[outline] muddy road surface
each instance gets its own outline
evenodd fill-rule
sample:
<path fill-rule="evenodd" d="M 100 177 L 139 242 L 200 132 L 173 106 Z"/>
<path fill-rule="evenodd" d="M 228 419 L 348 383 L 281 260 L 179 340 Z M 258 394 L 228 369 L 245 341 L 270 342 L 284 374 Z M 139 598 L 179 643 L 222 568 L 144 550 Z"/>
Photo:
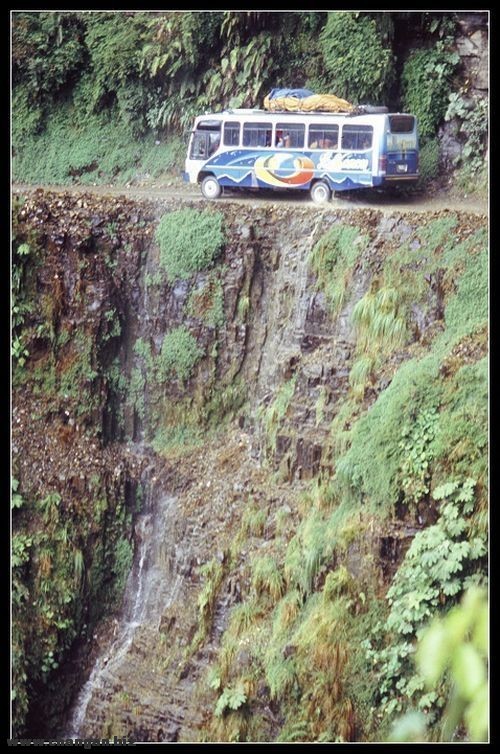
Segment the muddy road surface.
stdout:
<path fill-rule="evenodd" d="M 306 191 L 288 192 L 268 190 L 226 190 L 220 198 L 211 202 L 204 198 L 197 186 L 174 180 L 166 185 L 132 186 L 94 185 L 73 185 L 67 186 L 14 184 L 12 188 L 15 195 L 30 193 L 38 189 L 75 194 L 87 193 L 108 196 L 124 196 L 131 199 L 159 200 L 176 198 L 187 201 L 198 201 L 202 204 L 217 204 L 229 202 L 238 202 L 245 206 L 285 206 L 307 208 L 317 211 L 323 208 L 334 209 L 375 209 L 384 213 L 401 212 L 434 212 L 447 209 L 453 211 L 469 212 L 481 215 L 488 215 L 488 200 L 465 197 L 461 198 L 451 197 L 445 192 L 433 195 L 421 194 L 398 193 L 396 189 L 388 189 L 384 190 L 370 189 L 338 193 L 325 205 L 314 204 Z"/>

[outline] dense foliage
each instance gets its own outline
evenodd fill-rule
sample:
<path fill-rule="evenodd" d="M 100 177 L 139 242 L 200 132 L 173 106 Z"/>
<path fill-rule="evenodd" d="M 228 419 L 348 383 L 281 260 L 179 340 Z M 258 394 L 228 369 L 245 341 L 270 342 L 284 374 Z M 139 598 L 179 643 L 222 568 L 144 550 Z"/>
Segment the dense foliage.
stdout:
<path fill-rule="evenodd" d="M 329 90 L 354 103 L 385 104 L 385 97 L 394 75 L 394 62 L 391 47 L 385 44 L 374 19 L 360 13 L 344 12 L 330 12 L 320 37 L 325 71 L 325 83 Z"/>
<path fill-rule="evenodd" d="M 167 172 L 181 165 L 183 148 L 178 139 L 187 133 L 196 114 L 225 107 L 259 107 L 270 89 L 277 86 L 304 86 L 360 102 L 407 108 L 418 115 L 424 139 L 433 137 L 459 90 L 452 78 L 459 58 L 453 48 L 455 13 L 278 12 L 252 11 L 168 12 L 108 11 L 72 12 L 13 12 L 12 48 L 14 177 L 33 182 L 79 182 L 130 181 Z M 456 112 L 466 148 L 484 150 L 484 119 L 471 110 Z M 175 140 L 171 148 L 163 144 Z"/>
<path fill-rule="evenodd" d="M 402 77 L 403 101 L 406 110 L 415 114 L 418 119 L 420 136 L 424 138 L 430 138 L 436 134 L 438 126 L 444 118 L 447 108 L 451 77 L 460 59 L 457 52 L 440 40 L 433 48 L 416 50 L 411 53 L 405 64 Z"/>

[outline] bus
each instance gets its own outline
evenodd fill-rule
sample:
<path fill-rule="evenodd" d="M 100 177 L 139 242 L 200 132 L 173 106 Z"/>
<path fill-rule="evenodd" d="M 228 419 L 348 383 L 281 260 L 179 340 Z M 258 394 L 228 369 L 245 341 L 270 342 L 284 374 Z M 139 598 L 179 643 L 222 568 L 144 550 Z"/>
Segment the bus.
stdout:
<path fill-rule="evenodd" d="M 386 107 L 378 107 L 361 114 L 351 114 L 316 112 L 272 112 L 256 109 L 232 109 L 196 117 L 190 136 L 183 177 L 186 182 L 200 185 L 203 196 L 210 201 L 218 198 L 224 188 L 307 190 L 315 203 L 327 203 L 334 192 L 404 183 L 411 184 L 418 180 L 419 149 L 416 116 L 404 113 L 389 113 Z"/>

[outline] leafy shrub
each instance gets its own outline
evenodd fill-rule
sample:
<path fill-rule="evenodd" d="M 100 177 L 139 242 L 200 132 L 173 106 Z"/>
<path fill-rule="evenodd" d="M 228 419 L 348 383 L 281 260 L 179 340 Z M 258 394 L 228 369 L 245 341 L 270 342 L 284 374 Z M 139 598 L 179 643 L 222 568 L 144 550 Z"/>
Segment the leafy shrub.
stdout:
<path fill-rule="evenodd" d="M 419 639 L 416 656 L 418 669 L 425 681 L 427 687 L 433 689 L 449 670 L 453 689 L 443 716 L 443 729 L 441 740 L 451 740 L 454 732 L 459 724 L 464 721 L 470 741 L 486 741 L 488 736 L 488 687 L 487 668 L 488 646 L 488 605 L 486 591 L 473 586 L 465 594 L 460 605 L 453 607 L 443 618 L 436 618 Z"/>
<path fill-rule="evenodd" d="M 139 141 L 134 135 L 129 125 L 121 123 L 115 111 L 101 112 L 82 119 L 78 115 L 78 109 L 69 105 L 62 105 L 47 118 L 45 130 L 37 134 L 39 120 L 34 118 L 28 138 L 26 132 L 25 108 L 13 109 L 13 141 L 15 152 L 12 162 L 12 172 L 15 180 L 31 183 L 49 183 L 70 184 L 74 182 L 96 184 L 112 181 L 121 184 L 149 175 L 155 178 L 172 170 L 177 166 L 185 149 L 180 139 L 175 138 L 166 143 L 157 144 L 155 138 L 151 135 Z"/>
<path fill-rule="evenodd" d="M 222 228 L 223 217 L 221 213 L 207 210 L 201 211 L 190 209 L 183 209 L 166 214 L 161 219 L 155 234 L 156 240 L 160 248 L 160 265 L 165 269 L 170 280 L 187 279 L 195 272 L 205 269 L 211 265 L 221 250 L 224 242 L 224 236 Z"/>
<path fill-rule="evenodd" d="M 438 127 L 445 115 L 447 107 L 451 76 L 460 60 L 458 53 L 449 50 L 444 42 L 440 41 L 431 49 L 420 49 L 412 51 L 404 65 L 402 76 L 403 97 L 404 107 L 407 111 L 417 115 L 419 134 L 424 139 L 434 137 Z"/>
<path fill-rule="evenodd" d="M 403 249 L 386 259 L 383 275 L 393 288 L 399 279 L 398 294 L 406 305 L 428 295 L 422 285 L 424 275 L 435 274 L 436 270 L 445 266 L 447 290 L 454 292 L 448 297 L 444 311 L 445 330 L 434 340 L 429 355 L 403 363 L 395 373 L 389 386 L 382 391 L 367 413 L 360 416 L 343 442 L 350 441 L 350 448 L 337 460 L 335 480 L 343 494 L 387 511 L 400 499 L 404 453 L 398 444 L 401 439 L 401 427 L 407 424 L 411 427 L 419 413 L 444 403 L 435 432 L 435 448 L 428 447 L 434 458 L 434 469 L 446 474 L 466 473 L 467 463 L 474 462 L 474 473 L 479 480 L 485 469 L 485 453 L 484 414 L 477 408 L 484 405 L 485 376 L 483 367 L 478 364 L 464 366 L 468 379 L 468 389 L 461 389 L 460 381 L 453 379 L 448 386 L 441 368 L 442 362 L 458 343 L 484 326 L 487 321 L 487 240 L 481 229 L 458 244 L 454 230 L 456 218 L 432 221 L 416 233 L 422 244 L 417 251 L 419 262 L 418 272 L 411 272 L 416 256 Z M 455 450 L 451 456 L 444 437 L 452 439 Z M 472 437 L 477 438 L 479 444 L 474 451 Z"/>
<path fill-rule="evenodd" d="M 412 425 L 403 426 L 400 447 L 404 452 L 402 467 L 403 478 L 402 486 L 406 499 L 416 503 L 429 493 L 430 477 L 429 467 L 433 456 L 432 444 L 434 440 L 439 417 L 436 408 L 432 407 L 419 413 Z"/>
<path fill-rule="evenodd" d="M 440 607 L 454 601 L 468 586 L 483 581 L 481 560 L 486 553 L 486 539 L 470 535 L 470 521 L 474 506 L 475 481 L 469 478 L 462 481 L 447 482 L 433 492 L 434 499 L 442 502 L 438 522 L 416 534 L 387 594 L 387 598 L 391 609 L 384 627 L 391 639 L 385 648 L 375 651 L 367 641 L 368 656 L 377 666 L 383 714 L 389 715 L 395 711 L 402 711 L 405 703 L 415 696 L 419 708 L 428 711 L 441 703 L 438 692 L 432 690 L 425 693 L 423 678 L 414 673 L 410 660 L 414 650 L 412 643 L 417 631 Z"/>
<path fill-rule="evenodd" d="M 439 175 L 439 140 L 432 138 L 424 143 L 420 149 L 419 164 L 419 179 L 418 183 L 423 186 L 434 179 Z"/>
<path fill-rule="evenodd" d="M 455 135 L 464 143 L 460 153 L 456 158 L 456 164 L 463 164 L 471 174 L 478 172 L 484 165 L 483 160 L 488 130 L 488 103 L 486 98 L 480 98 L 466 99 L 460 92 L 454 92 L 449 95 L 449 101 L 445 116 L 445 121 L 453 121 L 457 123 Z"/>
<path fill-rule="evenodd" d="M 185 326 L 179 326 L 165 335 L 158 359 L 158 371 L 160 379 L 166 379 L 174 373 L 179 380 L 184 381 L 188 380 L 192 373 L 194 367 L 203 354 L 203 349 L 198 346 L 196 339 L 187 329 Z"/>
<path fill-rule="evenodd" d="M 381 35 L 374 20 L 363 14 L 356 12 L 330 12 L 325 26 L 320 35 L 320 43 L 326 75 L 327 87 L 338 96 L 343 97 L 354 103 L 382 103 L 393 76 L 393 56 L 391 48 L 384 45 Z"/>
<path fill-rule="evenodd" d="M 44 12 L 34 13 L 14 13 L 12 19 L 12 47 L 13 79 L 16 84 L 23 82 L 27 88 L 32 102 L 49 100 L 55 97 L 59 91 L 78 78 L 86 61 L 86 49 L 82 39 L 83 23 L 81 14 L 77 13 Z"/>

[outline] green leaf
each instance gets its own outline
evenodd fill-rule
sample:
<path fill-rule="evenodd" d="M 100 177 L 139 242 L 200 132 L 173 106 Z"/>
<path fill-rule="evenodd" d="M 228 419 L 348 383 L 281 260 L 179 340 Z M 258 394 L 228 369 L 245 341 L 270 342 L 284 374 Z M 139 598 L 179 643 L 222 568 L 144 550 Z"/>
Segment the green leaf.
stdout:
<path fill-rule="evenodd" d="M 461 695 L 471 702 L 474 698 L 475 694 L 480 690 L 482 685 L 486 683 L 486 670 L 484 662 L 473 645 L 468 643 L 458 647 L 454 656 L 452 666 L 453 675 L 459 691 Z"/>
<path fill-rule="evenodd" d="M 439 500 L 450 497 L 452 493 L 456 490 L 458 486 L 458 482 L 447 482 L 435 489 L 433 493 L 433 497 L 435 500 Z"/>
<path fill-rule="evenodd" d="M 448 633 L 441 622 L 437 622 L 432 624 L 422 638 L 419 646 L 417 650 L 417 659 L 419 671 L 424 677 L 427 683 L 431 687 L 435 685 L 441 676 L 449 660 L 450 645 Z"/>
<path fill-rule="evenodd" d="M 488 737 L 488 719 L 489 715 L 488 694 L 487 684 L 486 683 L 477 690 L 473 699 L 466 709 L 464 715 L 465 720 L 471 741 L 486 741 Z"/>

